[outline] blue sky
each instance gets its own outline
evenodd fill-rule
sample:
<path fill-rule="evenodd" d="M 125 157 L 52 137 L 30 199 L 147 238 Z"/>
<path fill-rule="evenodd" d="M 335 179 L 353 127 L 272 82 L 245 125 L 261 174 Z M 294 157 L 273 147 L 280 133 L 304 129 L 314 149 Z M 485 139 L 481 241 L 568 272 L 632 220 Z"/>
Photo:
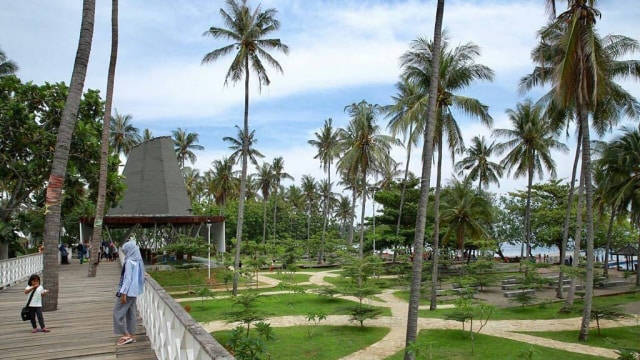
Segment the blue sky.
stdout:
<path fill-rule="evenodd" d="M 256 130 L 257 146 L 269 162 L 276 156 L 284 156 L 286 170 L 298 180 L 304 173 L 323 178 L 313 148 L 306 143 L 328 118 L 333 118 L 335 126 L 344 127 L 349 119 L 343 110 L 346 105 L 362 100 L 383 105 L 390 104 L 400 72 L 398 59 L 409 47 L 411 41 L 419 37 L 432 38 L 435 1 L 403 0 L 384 1 L 364 0 L 263 0 L 262 8 L 276 8 L 282 29 L 275 35 L 290 47 L 290 54 L 272 53 L 284 68 L 284 74 L 268 69 L 273 84 L 258 94 L 255 80 L 251 89 L 250 127 Z M 219 10 L 225 3 L 220 0 L 140 0 L 120 2 L 120 36 L 114 104 L 119 113 L 133 115 L 133 124 L 141 130 L 149 128 L 155 136 L 164 136 L 179 127 L 198 134 L 205 151 L 195 153 L 199 159 L 194 166 L 205 171 L 213 161 L 231 153 L 221 138 L 236 135 L 235 125 L 241 125 L 243 112 L 243 85 L 223 87 L 224 76 L 232 58 L 224 58 L 214 64 L 201 66 L 203 55 L 227 43 L 201 35 L 211 26 L 222 26 Z M 458 1 L 446 2 L 444 24 L 451 37 L 451 46 L 471 41 L 480 46 L 483 54 L 476 61 L 495 70 L 495 82 L 471 86 L 464 95 L 478 98 L 489 106 L 496 128 L 509 127 L 504 109 L 515 107 L 524 98 L 516 92 L 518 79 L 532 70 L 529 54 L 536 42 L 536 32 L 546 23 L 543 0 L 508 1 L 504 0 Z M 0 14 L 0 48 L 20 66 L 19 78 L 36 83 L 69 81 L 77 45 L 81 14 L 81 0 L 31 0 L 4 2 Z M 110 1 L 98 1 L 93 45 L 85 88 L 105 89 L 110 48 Z M 603 15 L 597 26 L 601 35 L 613 33 L 640 39 L 640 6 L 630 6 L 629 0 L 609 0 L 598 2 Z M 460 115 L 459 120 L 467 144 L 474 135 L 490 135 L 490 130 Z M 500 188 L 492 186 L 490 191 L 501 192 L 525 188 L 525 179 L 502 178 Z M 558 176 L 569 177 L 573 154 L 557 154 Z M 624 85 L 636 97 L 640 96 L 640 87 L 636 81 Z M 404 149 L 397 148 L 391 154 L 398 161 L 405 161 Z M 451 178 L 451 160 L 445 160 L 444 182 Z M 410 169 L 419 175 L 421 166 L 415 155 Z M 386 128 L 386 118 L 378 121 Z M 560 9 L 566 3 L 558 1 Z M 572 150 L 574 142 L 567 141 Z M 529 95 L 535 100 L 538 93 Z"/>

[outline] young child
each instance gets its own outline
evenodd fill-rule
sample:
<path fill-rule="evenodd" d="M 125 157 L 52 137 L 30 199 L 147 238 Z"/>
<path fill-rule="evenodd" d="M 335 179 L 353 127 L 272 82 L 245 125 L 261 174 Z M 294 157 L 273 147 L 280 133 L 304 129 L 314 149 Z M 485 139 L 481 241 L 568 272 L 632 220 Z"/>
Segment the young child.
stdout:
<path fill-rule="evenodd" d="M 51 332 L 45 325 L 43 316 L 42 305 L 42 297 L 48 293 L 40 283 L 41 281 L 39 275 L 35 274 L 30 276 L 28 281 L 28 285 L 25 289 L 25 294 L 29 294 L 30 297 L 33 291 L 33 296 L 29 304 L 29 309 L 30 319 L 32 326 L 32 333 L 43 332 Z M 41 328 L 37 330 L 36 320 L 36 316 Z"/>

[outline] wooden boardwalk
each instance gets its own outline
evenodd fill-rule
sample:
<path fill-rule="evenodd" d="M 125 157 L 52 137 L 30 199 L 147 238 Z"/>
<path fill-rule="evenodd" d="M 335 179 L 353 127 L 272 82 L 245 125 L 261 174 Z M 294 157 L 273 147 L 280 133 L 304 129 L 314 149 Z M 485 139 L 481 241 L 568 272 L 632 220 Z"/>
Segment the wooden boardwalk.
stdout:
<path fill-rule="evenodd" d="M 16 360 L 25 359 L 94 359 L 98 360 L 115 359 L 131 360 L 136 359 L 156 359 L 141 321 L 138 318 L 137 342 L 119 346 L 114 345 L 119 337 L 113 333 L 112 312 L 115 300 L 115 293 L 120 275 L 120 262 L 101 262 L 96 278 L 87 278 L 88 264 L 80 265 L 77 259 L 73 259 L 70 265 L 60 265 L 60 288 L 57 311 L 44 312 L 45 324 L 52 331 L 48 333 L 31 333 L 31 325 L 29 321 L 23 322 L 20 318 L 20 310 L 28 299 L 24 292 L 26 281 L 14 285 L 0 291 L 0 358 Z M 46 276 L 41 275 L 46 290 L 47 286 Z"/>

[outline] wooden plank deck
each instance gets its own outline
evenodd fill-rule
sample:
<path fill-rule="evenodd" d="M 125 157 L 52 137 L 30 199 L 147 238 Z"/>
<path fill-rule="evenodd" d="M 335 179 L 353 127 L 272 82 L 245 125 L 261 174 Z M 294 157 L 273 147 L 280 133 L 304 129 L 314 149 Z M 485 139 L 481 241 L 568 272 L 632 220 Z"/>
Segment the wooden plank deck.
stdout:
<path fill-rule="evenodd" d="M 25 359 L 89 359 L 104 360 L 111 359 L 134 360 L 140 359 L 149 360 L 156 359 L 141 321 L 138 318 L 137 342 L 117 347 L 115 343 L 119 337 L 113 333 L 112 312 L 115 300 L 115 293 L 120 275 L 120 262 L 101 262 L 96 277 L 87 278 L 88 264 L 80 265 L 77 259 L 73 259 L 70 265 L 60 265 L 60 288 L 57 311 L 44 312 L 45 325 L 52 331 L 48 333 L 31 333 L 31 325 L 29 321 L 23 322 L 18 314 L 28 299 L 24 293 L 26 281 L 14 285 L 0 291 L 0 358 L 16 360 Z M 41 275 L 46 290 L 47 286 L 46 276 Z"/>

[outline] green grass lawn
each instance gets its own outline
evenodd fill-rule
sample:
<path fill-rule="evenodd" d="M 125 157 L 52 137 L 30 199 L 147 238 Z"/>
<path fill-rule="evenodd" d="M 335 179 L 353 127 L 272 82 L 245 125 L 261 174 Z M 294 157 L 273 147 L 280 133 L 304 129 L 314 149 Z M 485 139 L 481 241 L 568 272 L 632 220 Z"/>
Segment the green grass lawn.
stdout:
<path fill-rule="evenodd" d="M 640 326 L 634 326 L 630 327 L 602 328 L 599 335 L 596 329 L 592 327 L 589 332 L 588 340 L 585 344 L 587 345 L 612 349 L 635 349 L 640 350 Z M 579 330 L 572 331 L 540 332 L 522 332 L 530 335 L 571 343 L 578 343 Z"/>
<path fill-rule="evenodd" d="M 256 304 L 257 309 L 267 314 L 267 317 L 274 317 L 292 315 L 306 315 L 310 313 L 323 313 L 329 315 L 347 315 L 344 307 L 355 304 L 354 302 L 342 299 L 325 297 L 314 294 L 279 294 L 260 297 Z M 238 306 L 234 307 L 232 299 L 226 298 L 224 299 L 210 299 L 203 301 L 192 301 L 180 303 L 184 306 L 188 304 L 191 308 L 190 314 L 197 322 L 204 322 L 225 319 L 224 314 L 230 311 L 234 311 L 240 309 Z M 381 316 L 391 316 L 390 308 L 381 308 L 382 312 Z"/>
<path fill-rule="evenodd" d="M 424 330 L 419 333 L 417 342 L 420 353 L 418 354 L 417 359 L 478 360 L 492 359 L 509 360 L 532 359 L 549 359 L 578 360 L 601 359 L 598 357 L 580 354 L 538 346 L 501 338 L 480 334 L 475 334 L 475 342 L 471 340 L 468 331 L 464 333 L 460 330 Z M 403 350 L 385 360 L 402 360 L 404 355 Z"/>
<path fill-rule="evenodd" d="M 312 275 L 306 274 L 291 273 L 277 272 L 264 272 L 260 273 L 260 277 L 265 276 L 278 280 L 283 281 L 290 282 L 292 281 L 297 284 L 308 282 L 311 276 Z"/>
<path fill-rule="evenodd" d="M 274 328 L 275 340 L 266 342 L 267 351 L 272 359 L 285 360 L 311 359 L 316 360 L 336 360 L 376 342 L 380 340 L 389 332 L 388 328 L 349 326 L 320 326 L 305 326 Z M 230 331 L 219 331 L 212 334 L 220 344 L 226 344 L 230 336 Z M 308 332 L 312 332 L 311 337 Z"/>
<path fill-rule="evenodd" d="M 570 312 L 562 312 L 558 311 L 564 306 L 564 301 L 556 301 L 549 303 L 543 303 L 523 307 L 518 305 L 507 308 L 500 308 L 495 311 L 491 317 L 492 320 L 519 320 L 534 319 L 543 320 L 572 318 L 581 316 L 582 301 L 577 299 L 574 303 L 574 310 Z M 594 305 L 601 306 L 609 306 L 622 305 L 627 303 L 640 301 L 640 292 L 635 292 L 594 298 Z M 444 318 L 455 311 L 455 309 L 440 309 L 435 311 L 425 310 L 419 310 L 419 316 L 426 318 Z"/>

